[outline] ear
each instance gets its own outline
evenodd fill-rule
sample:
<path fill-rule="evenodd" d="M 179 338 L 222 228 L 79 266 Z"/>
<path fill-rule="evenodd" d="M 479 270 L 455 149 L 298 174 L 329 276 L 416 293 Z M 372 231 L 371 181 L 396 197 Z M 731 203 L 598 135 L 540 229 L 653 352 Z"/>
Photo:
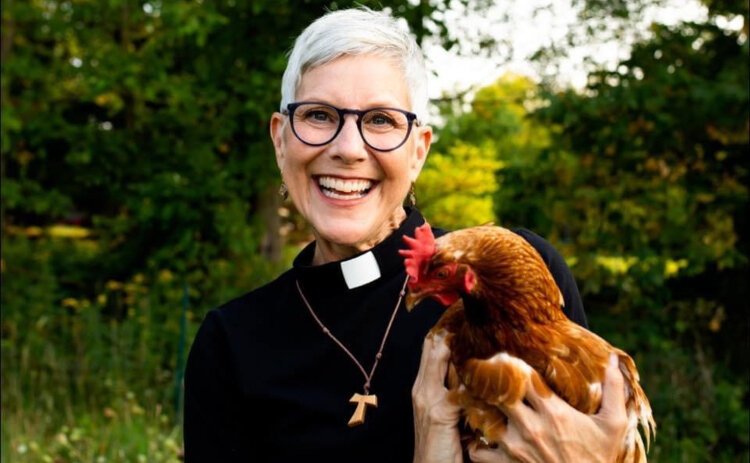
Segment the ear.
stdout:
<path fill-rule="evenodd" d="M 477 279 L 476 275 L 472 269 L 467 267 L 466 271 L 464 275 L 464 290 L 467 294 L 471 294 L 473 290 L 477 283 Z"/>
<path fill-rule="evenodd" d="M 269 126 L 271 139 L 274 146 L 277 165 L 281 171 L 284 158 L 284 130 L 286 123 L 286 117 L 279 112 L 275 112 L 271 117 Z"/>
<path fill-rule="evenodd" d="M 414 127 L 418 131 L 415 138 L 416 144 L 413 157 L 410 162 L 410 178 L 411 182 L 415 182 L 423 167 L 431 145 L 433 135 L 431 126 L 426 126 L 422 127 Z"/>

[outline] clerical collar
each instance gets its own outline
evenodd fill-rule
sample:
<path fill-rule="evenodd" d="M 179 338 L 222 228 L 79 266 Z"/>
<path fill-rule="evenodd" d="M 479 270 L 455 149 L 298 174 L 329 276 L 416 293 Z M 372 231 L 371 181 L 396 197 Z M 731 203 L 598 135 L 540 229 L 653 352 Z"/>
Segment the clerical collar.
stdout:
<path fill-rule="evenodd" d="M 368 251 L 358 256 L 347 260 L 339 262 L 342 274 L 348 289 L 353 289 L 364 285 L 380 278 L 381 274 L 379 265 L 372 251 Z"/>
<path fill-rule="evenodd" d="M 406 235 L 413 236 L 415 228 L 424 223 L 424 219 L 416 209 L 407 209 L 407 217 L 391 235 L 371 249 L 346 260 L 333 262 L 315 266 L 311 265 L 315 249 L 315 242 L 311 243 L 304 248 L 294 260 L 293 266 L 298 278 L 302 281 L 306 291 L 318 291 L 328 293 L 353 290 L 377 281 L 382 277 L 393 275 L 404 272 L 403 259 L 397 251 L 404 248 L 402 237 Z"/>

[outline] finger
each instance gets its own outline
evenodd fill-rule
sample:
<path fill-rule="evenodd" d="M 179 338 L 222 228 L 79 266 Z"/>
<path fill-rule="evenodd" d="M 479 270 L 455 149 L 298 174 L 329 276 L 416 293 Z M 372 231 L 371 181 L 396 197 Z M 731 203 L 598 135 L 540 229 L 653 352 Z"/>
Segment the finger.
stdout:
<path fill-rule="evenodd" d="M 550 388 L 546 384 L 542 378 L 537 372 L 532 370 L 531 374 L 528 377 L 525 398 L 533 408 L 538 411 L 543 411 L 549 408 L 551 404 L 551 398 L 556 397 Z"/>
<path fill-rule="evenodd" d="M 441 395 L 445 393 L 444 381 L 447 371 L 450 352 L 443 341 L 443 337 L 430 334 L 425 339 L 423 343 L 423 348 L 418 373 L 412 388 L 412 397 Z"/>
<path fill-rule="evenodd" d="M 433 343 L 433 349 L 435 354 L 439 361 L 447 360 L 450 355 L 450 349 L 447 342 L 447 333 L 441 330 L 429 337 Z"/>
<path fill-rule="evenodd" d="M 450 350 L 446 344 L 444 335 L 433 335 L 426 338 L 423 347 L 423 353 L 421 361 L 420 369 L 424 369 L 424 381 L 434 384 L 438 383 L 442 385 L 447 372 L 448 362 L 450 355 Z"/>
<path fill-rule="evenodd" d="M 515 426 L 522 429 L 526 428 L 534 417 L 532 416 L 535 412 L 531 407 L 527 405 L 522 401 L 520 400 L 512 404 L 498 404 L 499 408 L 508 416 L 509 420 L 508 424 L 509 428 Z"/>
<path fill-rule="evenodd" d="M 529 391 L 530 386 L 529 381 L 529 373 L 522 373 L 519 371 L 505 371 L 502 373 L 510 375 L 506 381 L 512 384 L 505 384 L 499 391 L 502 400 L 498 400 L 494 402 L 510 419 L 525 423 L 529 415 L 535 413 L 531 405 L 526 403 L 525 399 Z"/>
<path fill-rule="evenodd" d="M 619 361 L 616 353 L 611 353 L 609 359 L 609 364 L 605 371 L 605 375 L 602 393 L 602 404 L 598 415 L 615 417 L 624 419 L 626 416 L 624 383 L 624 379 L 622 373 L 619 368 Z"/>

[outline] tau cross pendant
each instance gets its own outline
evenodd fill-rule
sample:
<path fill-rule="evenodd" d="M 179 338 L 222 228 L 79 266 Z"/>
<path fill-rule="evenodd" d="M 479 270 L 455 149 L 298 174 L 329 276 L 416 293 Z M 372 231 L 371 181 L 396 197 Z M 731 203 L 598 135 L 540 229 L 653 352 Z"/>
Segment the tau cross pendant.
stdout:
<path fill-rule="evenodd" d="M 351 418 L 348 423 L 348 427 L 353 427 L 364 423 L 365 417 L 366 407 L 369 406 L 377 407 L 377 396 L 368 394 L 363 395 L 356 392 L 350 399 L 350 403 L 357 403 L 357 406 Z"/>

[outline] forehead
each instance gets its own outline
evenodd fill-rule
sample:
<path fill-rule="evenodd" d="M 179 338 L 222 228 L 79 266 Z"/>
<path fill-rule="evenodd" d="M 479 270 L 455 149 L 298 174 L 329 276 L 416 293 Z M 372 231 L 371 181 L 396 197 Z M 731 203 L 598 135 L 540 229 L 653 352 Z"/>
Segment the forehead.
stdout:
<path fill-rule="evenodd" d="M 376 55 L 357 55 L 340 57 L 330 62 L 308 69 L 302 76 L 296 95 L 296 101 L 320 101 L 343 107 L 357 109 L 383 105 L 407 109 L 412 109 L 404 73 L 394 60 Z"/>

